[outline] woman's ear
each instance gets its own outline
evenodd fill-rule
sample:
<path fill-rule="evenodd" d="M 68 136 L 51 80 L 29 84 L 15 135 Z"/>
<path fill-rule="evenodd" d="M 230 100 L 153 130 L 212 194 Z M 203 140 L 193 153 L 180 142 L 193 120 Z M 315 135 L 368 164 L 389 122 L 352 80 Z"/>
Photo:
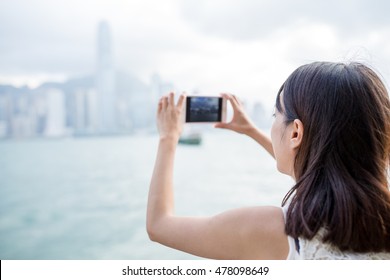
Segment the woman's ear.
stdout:
<path fill-rule="evenodd" d="M 290 142 L 291 148 L 296 149 L 297 147 L 298 149 L 301 144 L 303 137 L 304 129 L 303 124 L 299 119 L 295 119 L 292 124 L 292 128 Z"/>

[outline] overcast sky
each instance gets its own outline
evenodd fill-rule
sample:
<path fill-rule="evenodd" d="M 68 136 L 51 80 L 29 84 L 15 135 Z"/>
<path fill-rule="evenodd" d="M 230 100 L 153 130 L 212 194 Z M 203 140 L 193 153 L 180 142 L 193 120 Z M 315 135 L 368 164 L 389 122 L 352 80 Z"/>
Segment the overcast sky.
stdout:
<path fill-rule="evenodd" d="M 46 80 L 59 80 L 94 73 L 96 65 L 96 40 L 97 26 L 100 20 L 105 20 L 111 25 L 116 69 L 127 70 L 148 84 L 152 73 L 159 73 L 164 80 L 172 82 L 179 88 L 190 92 L 195 89 L 205 93 L 229 92 L 271 103 L 280 85 L 295 68 L 303 64 L 319 60 L 341 61 L 348 60 L 359 60 L 374 66 L 383 76 L 388 85 L 390 80 L 390 2 L 385 0 L 329 0 L 325 1 L 303 0 L 285 1 L 277 0 L 137 0 L 0 0 L 0 83 L 27 84 L 35 86 Z"/>

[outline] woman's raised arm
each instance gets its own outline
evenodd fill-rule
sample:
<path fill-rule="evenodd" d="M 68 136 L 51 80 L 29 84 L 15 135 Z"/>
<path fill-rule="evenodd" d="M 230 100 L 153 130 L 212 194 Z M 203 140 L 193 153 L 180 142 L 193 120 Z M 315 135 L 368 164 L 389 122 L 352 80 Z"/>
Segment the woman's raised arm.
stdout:
<path fill-rule="evenodd" d="M 221 259 L 286 259 L 288 252 L 287 237 L 284 232 L 284 220 L 282 210 L 277 207 L 258 207 L 235 209 L 210 217 L 183 217 L 175 216 L 174 209 L 173 180 L 173 170 L 176 147 L 181 130 L 181 118 L 184 96 L 180 97 L 177 105 L 174 104 L 174 95 L 170 93 L 169 97 L 163 97 L 160 101 L 158 109 L 158 127 L 160 135 L 160 139 L 155 166 L 151 181 L 147 209 L 147 230 L 151 239 L 167 246 L 202 257 Z"/>

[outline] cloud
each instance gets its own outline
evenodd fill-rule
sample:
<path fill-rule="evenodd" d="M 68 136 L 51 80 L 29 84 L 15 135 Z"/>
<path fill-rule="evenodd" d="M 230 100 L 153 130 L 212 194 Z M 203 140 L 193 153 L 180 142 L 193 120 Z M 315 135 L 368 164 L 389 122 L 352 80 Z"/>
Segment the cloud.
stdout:
<path fill-rule="evenodd" d="M 0 74 L 34 74 L 34 72 L 44 72 L 77 74 L 95 71 L 97 25 L 100 20 L 107 20 L 111 26 L 115 60 L 118 67 L 128 66 L 134 71 L 151 67 L 155 63 L 159 61 L 161 53 L 184 50 L 193 48 L 192 42 L 197 36 L 188 35 L 184 25 L 176 15 L 175 1 L 167 0 L 162 3 L 150 0 L 138 1 L 129 1 L 117 0 L 107 1 L 85 0 L 81 1 L 73 0 L 64 1 L 54 0 L 1 0 L 0 5 Z"/>
<path fill-rule="evenodd" d="M 390 77 L 390 20 L 386 13 L 390 7 L 387 1 L 348 0 L 344 1 L 276 0 L 235 0 L 227 1 L 185 0 L 144 1 L 128 0 L 70 0 L 66 1 L 52 0 L 1 0 L 0 5 L 0 81 L 14 81 L 16 77 L 36 77 L 36 83 L 47 77 L 65 77 L 93 73 L 96 65 L 96 41 L 97 25 L 101 19 L 109 22 L 112 32 L 115 64 L 118 68 L 127 70 L 147 82 L 153 72 L 158 72 L 163 79 L 173 82 L 178 88 L 189 91 L 197 89 L 210 94 L 226 91 L 242 95 L 259 97 L 273 103 L 275 93 L 280 85 L 295 68 L 302 64 L 317 60 L 341 60 L 363 56 L 374 62 L 386 77 Z"/>
<path fill-rule="evenodd" d="M 340 33 L 340 36 L 350 36 L 368 32 L 374 29 L 385 26 L 390 27 L 390 19 L 387 14 L 390 9 L 390 2 L 385 0 L 379 0 L 374 2 L 369 0 L 349 0 L 341 1 L 337 0 L 319 1 L 296 0 L 292 1 L 288 0 L 234 0 L 230 1 L 216 0 L 212 1 L 202 0 L 190 0 L 181 2 L 181 10 L 184 18 L 188 20 L 193 26 L 201 32 L 214 36 L 219 36 L 235 40 L 254 40 L 263 38 L 271 34 L 279 29 L 303 23 L 307 25 L 316 24 L 325 24 L 331 26 Z"/>
<path fill-rule="evenodd" d="M 29 1 L 16 0 L 12 1 L 7 0 L 0 2 L 0 36 L 2 39 L 0 45 L 0 73 L 16 73 L 20 72 L 33 74 L 39 72 L 64 72 L 69 73 L 73 71 L 80 72 L 90 70 L 95 56 L 94 51 L 94 46 L 95 40 L 93 32 L 96 27 L 92 25 L 88 17 L 84 16 L 85 22 L 81 22 L 83 17 L 80 10 L 74 7 L 68 6 L 59 1 L 50 1 L 44 0 L 27 2 Z M 93 28 L 91 32 L 86 29 Z"/>

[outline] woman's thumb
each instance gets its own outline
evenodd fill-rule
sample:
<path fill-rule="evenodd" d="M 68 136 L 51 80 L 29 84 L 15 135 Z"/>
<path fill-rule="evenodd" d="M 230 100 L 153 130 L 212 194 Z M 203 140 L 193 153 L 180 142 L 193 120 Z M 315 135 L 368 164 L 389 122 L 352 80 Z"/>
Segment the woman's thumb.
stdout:
<path fill-rule="evenodd" d="M 227 123 L 219 122 L 221 123 L 217 123 L 213 126 L 216 128 L 225 128 L 223 129 L 227 128 L 228 128 L 228 127 Z"/>

